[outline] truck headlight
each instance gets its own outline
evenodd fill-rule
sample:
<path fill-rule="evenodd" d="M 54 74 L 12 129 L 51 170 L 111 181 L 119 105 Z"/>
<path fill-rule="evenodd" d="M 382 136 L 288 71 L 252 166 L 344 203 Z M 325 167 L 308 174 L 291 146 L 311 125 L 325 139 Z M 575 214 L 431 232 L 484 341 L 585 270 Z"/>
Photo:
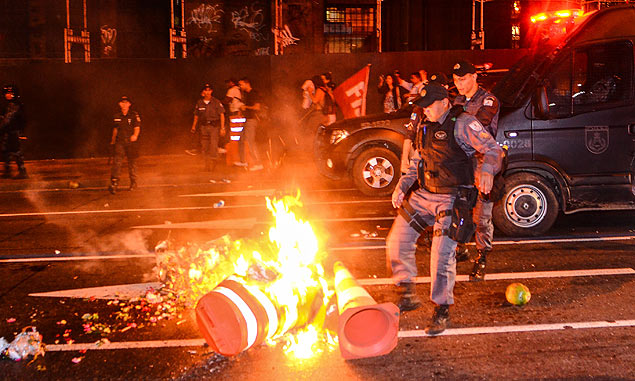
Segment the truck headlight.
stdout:
<path fill-rule="evenodd" d="M 345 130 L 333 130 L 331 134 L 330 140 L 330 144 L 336 144 L 340 142 L 349 136 L 351 134 L 347 131 Z"/>

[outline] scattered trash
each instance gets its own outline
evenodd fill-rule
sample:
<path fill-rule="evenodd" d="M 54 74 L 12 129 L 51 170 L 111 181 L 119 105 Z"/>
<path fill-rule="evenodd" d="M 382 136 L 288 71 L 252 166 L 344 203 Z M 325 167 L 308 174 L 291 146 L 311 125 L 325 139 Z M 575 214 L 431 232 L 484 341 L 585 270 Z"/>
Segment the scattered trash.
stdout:
<path fill-rule="evenodd" d="M 67 323 L 67 321 L 65 320 L 60 320 L 62 321 L 58 321 L 57 324 L 58 325 L 66 325 Z"/>
<path fill-rule="evenodd" d="M 53 252 L 57 255 L 58 255 L 62 252 L 60 250 L 56 250 Z"/>
<path fill-rule="evenodd" d="M 82 357 L 74 357 L 72 360 L 73 363 L 77 364 L 81 362 L 85 356 L 80 356 Z"/>
<path fill-rule="evenodd" d="M 110 207 L 109 206 L 109 203 L 105 203 L 104 206 L 106 208 Z"/>
<path fill-rule="evenodd" d="M 6 353 L 7 356 L 13 360 L 18 361 L 25 359 L 30 356 L 34 356 L 34 360 L 39 355 L 44 355 L 45 347 L 42 341 L 42 337 L 33 326 L 28 326 L 23 329 L 7 347 L 4 338 L 0 338 L 0 348 L 2 348 L 2 353 Z"/>
<path fill-rule="evenodd" d="M 220 208 L 224 207 L 225 203 L 224 200 L 221 200 L 216 203 L 212 205 L 214 206 L 212 207 L 216 208 Z"/>
<path fill-rule="evenodd" d="M 167 250 L 169 246 L 169 244 L 167 240 L 164 240 L 155 246 L 154 251 L 157 252 L 163 252 Z"/>
<path fill-rule="evenodd" d="M 374 239 L 378 237 L 378 233 L 376 231 L 374 232 L 370 232 L 362 229 L 361 228 L 360 233 L 354 233 L 350 234 L 350 237 L 357 238 L 362 237 L 365 239 Z"/>
<path fill-rule="evenodd" d="M 231 180 L 223 178 L 221 181 L 224 183 L 228 183 L 227 184 L 231 183 Z"/>
<path fill-rule="evenodd" d="M 71 189 L 77 189 L 79 187 L 79 183 L 76 181 L 72 181 L 72 180 L 68 182 L 68 187 Z"/>
<path fill-rule="evenodd" d="M 217 183 L 217 181 L 213 179 L 210 179 L 209 182 L 211 183 L 215 183 L 213 184 Z"/>
<path fill-rule="evenodd" d="M 356 238 L 362 236 L 358 233 L 354 233 L 350 234 L 350 237 Z"/>
<path fill-rule="evenodd" d="M 5 321 L 8 323 L 12 323 L 16 322 L 16 319 L 14 318 L 9 318 Z"/>

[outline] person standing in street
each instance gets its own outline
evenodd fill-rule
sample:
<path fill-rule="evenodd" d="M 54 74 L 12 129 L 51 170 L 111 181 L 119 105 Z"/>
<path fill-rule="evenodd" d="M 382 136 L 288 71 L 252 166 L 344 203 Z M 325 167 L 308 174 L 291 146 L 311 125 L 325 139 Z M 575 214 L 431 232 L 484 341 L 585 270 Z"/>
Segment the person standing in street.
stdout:
<path fill-rule="evenodd" d="M 213 90 L 210 84 L 205 84 L 201 91 L 201 98 L 196 102 L 193 121 L 191 129 L 191 133 L 195 133 L 199 130 L 201 142 L 201 151 L 204 162 L 204 171 L 212 171 L 215 167 L 217 163 L 218 151 L 218 144 L 220 136 L 225 136 L 225 110 L 221 102 L 212 96 Z"/>
<path fill-rule="evenodd" d="M 122 96 L 118 103 L 120 111 L 114 115 L 111 142 L 113 149 L 113 162 L 111 170 L 111 182 L 108 189 L 111 194 L 115 194 L 118 190 L 120 170 L 125 156 L 127 160 L 130 181 L 129 190 L 133 190 L 137 188 L 137 173 L 136 161 L 139 155 L 138 139 L 141 127 L 141 119 L 137 111 L 131 110 L 132 101 L 126 96 Z"/>
<path fill-rule="evenodd" d="M 430 299 L 435 305 L 431 323 L 425 327 L 426 333 L 433 335 L 443 332 L 449 324 L 449 308 L 454 302 L 453 288 L 455 283 L 456 269 L 455 248 L 458 241 L 467 241 L 474 231 L 471 215 L 476 189 L 486 195 L 491 190 L 495 173 L 500 169 L 503 151 L 475 117 L 464 112 L 461 106 L 451 107 L 447 89 L 437 84 L 430 84 L 423 89 L 416 105 L 422 108 L 427 121 L 425 128 L 420 128 L 416 138 L 416 150 L 407 173 L 401 177 L 392 196 L 392 204 L 399 212 L 386 239 L 386 253 L 391 265 L 393 282 L 399 287 L 401 295 L 397 305 L 402 313 L 421 307 L 421 303 L 416 294 L 413 279 L 417 274 L 415 255 L 415 242 L 426 226 L 434 226 L 430 260 L 430 272 L 431 280 Z M 408 193 L 415 182 L 419 182 L 419 188 Z M 473 162 L 475 157 L 478 161 L 475 172 Z"/>
<path fill-rule="evenodd" d="M 468 61 L 460 61 L 453 66 L 453 80 L 459 94 L 454 101 L 454 105 L 460 105 L 468 113 L 476 117 L 495 140 L 499 115 L 499 101 L 493 94 L 479 86 L 475 67 Z M 473 215 L 476 228 L 474 237 L 477 254 L 473 269 L 469 275 L 470 281 L 480 281 L 484 280 L 486 269 L 486 259 L 489 252 L 491 253 L 494 228 L 492 221 L 493 202 L 487 193 L 479 193 Z M 461 261 L 470 258 L 467 246 L 460 244 L 457 248 L 457 260 Z"/>
<path fill-rule="evenodd" d="M 261 162 L 256 143 L 256 136 L 258 125 L 258 113 L 261 109 L 261 100 L 259 92 L 252 88 L 250 80 L 246 78 L 239 79 L 239 84 L 242 94 L 242 104 L 240 108 L 246 120 L 239 143 L 239 151 L 240 161 L 233 164 L 243 167 L 247 167 L 245 145 L 247 144 L 253 160 L 256 163 L 248 169 L 251 171 L 258 171 L 264 168 Z"/>
<path fill-rule="evenodd" d="M 2 147 L 2 156 L 4 163 L 4 169 L 3 178 L 11 178 L 11 171 L 10 164 L 11 160 L 15 160 L 19 172 L 16 179 L 24 179 L 28 178 L 21 149 L 20 141 L 23 134 L 26 122 L 24 107 L 20 99 L 17 87 L 13 85 L 6 85 L 3 89 L 3 93 L 5 101 L 0 111 L 0 132 Z"/>

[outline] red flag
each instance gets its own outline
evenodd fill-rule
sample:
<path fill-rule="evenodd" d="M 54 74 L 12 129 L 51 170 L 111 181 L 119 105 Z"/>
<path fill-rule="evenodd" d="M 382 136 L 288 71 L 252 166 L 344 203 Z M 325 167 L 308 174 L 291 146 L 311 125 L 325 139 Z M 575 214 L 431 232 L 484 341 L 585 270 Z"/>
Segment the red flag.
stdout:
<path fill-rule="evenodd" d="M 338 86 L 333 92 L 335 101 L 343 113 L 345 119 L 357 117 L 366 115 L 366 100 L 370 68 L 370 63 L 362 69 L 350 77 Z"/>

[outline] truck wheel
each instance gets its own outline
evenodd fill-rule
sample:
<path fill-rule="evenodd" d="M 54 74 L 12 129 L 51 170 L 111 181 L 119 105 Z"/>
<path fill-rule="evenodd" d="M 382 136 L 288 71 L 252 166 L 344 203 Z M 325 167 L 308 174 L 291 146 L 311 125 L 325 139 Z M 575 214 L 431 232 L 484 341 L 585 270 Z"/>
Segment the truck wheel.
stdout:
<path fill-rule="evenodd" d="M 395 187 L 399 179 L 400 160 L 393 152 L 388 149 L 380 147 L 375 147 L 364 151 L 355 160 L 352 167 L 352 178 L 355 185 L 362 193 L 371 196 L 383 196 L 391 194 Z"/>
<path fill-rule="evenodd" d="M 554 191 L 543 177 L 529 173 L 516 173 L 506 178 L 503 198 L 495 204 L 493 212 L 493 223 L 505 234 L 511 236 L 536 236 L 544 233 L 551 228 L 556 219 L 559 209 L 559 204 Z"/>

